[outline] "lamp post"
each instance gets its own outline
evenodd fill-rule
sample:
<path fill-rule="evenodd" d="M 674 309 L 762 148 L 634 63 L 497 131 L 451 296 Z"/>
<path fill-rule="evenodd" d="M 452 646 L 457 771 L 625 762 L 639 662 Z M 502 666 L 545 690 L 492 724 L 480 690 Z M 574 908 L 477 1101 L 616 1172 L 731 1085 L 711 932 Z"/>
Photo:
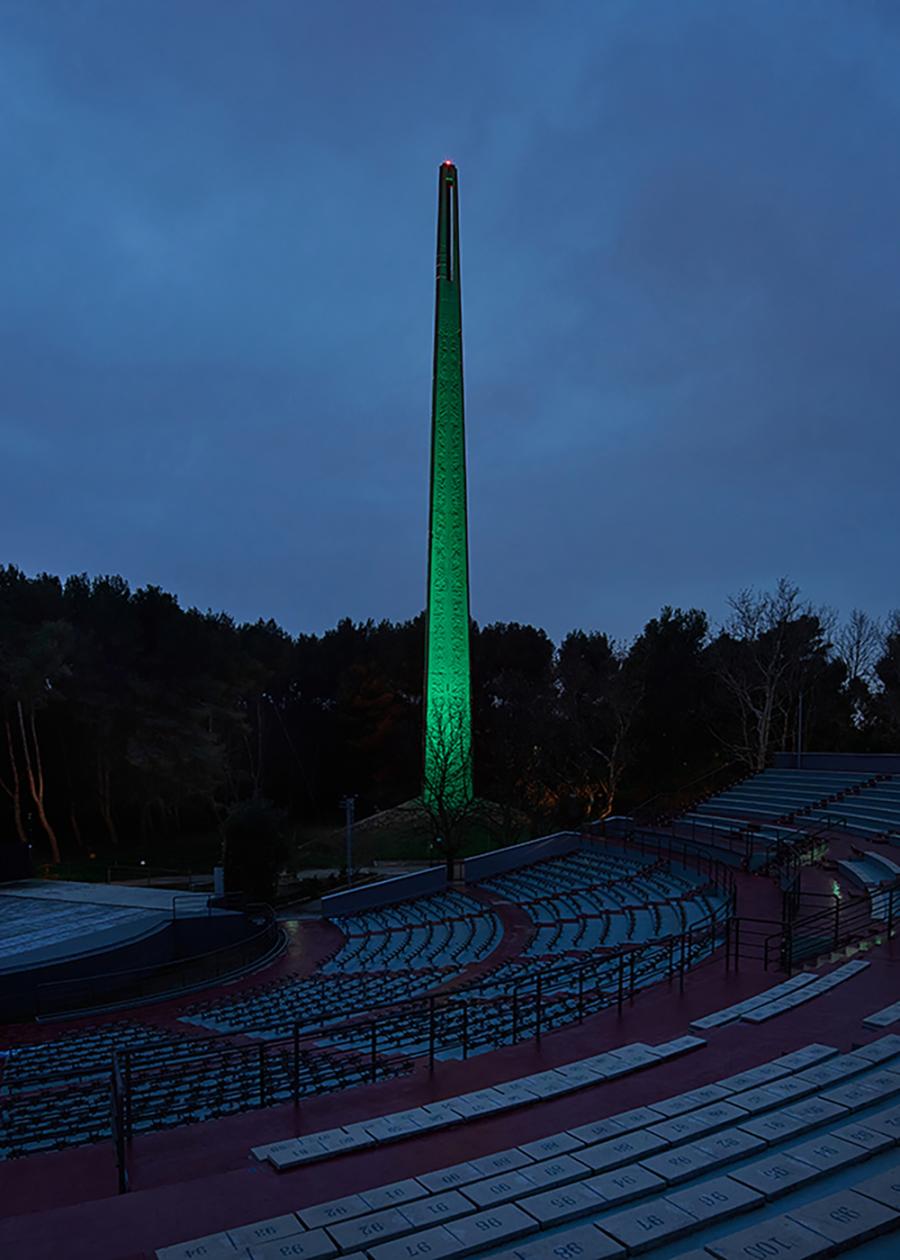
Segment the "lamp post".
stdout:
<path fill-rule="evenodd" d="M 345 811 L 346 857 L 347 885 L 352 886 L 353 875 L 352 856 L 352 832 L 356 797 L 347 795 L 340 803 Z"/>

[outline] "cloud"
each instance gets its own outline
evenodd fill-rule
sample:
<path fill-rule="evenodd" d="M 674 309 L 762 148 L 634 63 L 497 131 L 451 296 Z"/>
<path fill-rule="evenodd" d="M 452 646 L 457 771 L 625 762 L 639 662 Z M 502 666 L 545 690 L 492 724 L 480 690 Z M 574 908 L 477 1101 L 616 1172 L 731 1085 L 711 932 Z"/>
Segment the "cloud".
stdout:
<path fill-rule="evenodd" d="M 578 624 L 628 637 L 665 602 L 702 604 L 721 616 L 728 592 L 790 572 L 816 601 L 881 611 L 894 601 L 885 578 L 899 539 L 893 500 L 896 430 L 900 176 L 896 163 L 899 23 L 893 5 L 824 0 L 813 6 L 692 0 L 568 5 L 459 3 L 453 18 L 419 3 L 300 5 L 213 0 L 98 3 L 8 6 L 0 55 L 1 158 L 6 176 L 0 231 L 13 243 L 0 309 L 0 343 L 7 369 L 0 419 L 8 485 L 0 515 L 9 560 L 33 569 L 111 571 L 173 587 L 184 602 L 279 618 L 290 630 L 321 629 L 340 615 L 409 617 L 424 601 L 436 163 L 448 154 L 460 164 L 473 605 L 479 620 L 530 619 L 558 636 Z"/>

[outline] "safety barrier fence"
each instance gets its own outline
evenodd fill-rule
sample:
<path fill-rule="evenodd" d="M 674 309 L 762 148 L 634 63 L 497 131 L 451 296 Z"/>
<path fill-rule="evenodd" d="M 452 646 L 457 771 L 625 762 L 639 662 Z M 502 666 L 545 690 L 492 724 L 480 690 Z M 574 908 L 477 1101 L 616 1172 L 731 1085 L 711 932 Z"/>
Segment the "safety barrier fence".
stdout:
<path fill-rule="evenodd" d="M 697 841 L 678 834 L 673 830 L 666 831 L 637 826 L 628 818 L 610 818 L 591 823 L 586 834 L 593 840 L 634 852 L 644 857 L 654 854 L 662 864 L 677 863 L 700 874 L 716 892 L 733 893 L 736 885 L 734 868 L 716 856 L 714 845 Z"/>
<path fill-rule="evenodd" d="M 651 836 L 662 837 L 665 842 L 669 836 L 681 846 L 681 852 L 693 852 L 715 856 L 716 851 L 733 855 L 739 865 L 749 869 L 766 871 L 777 862 L 791 855 L 803 859 L 823 843 L 826 833 L 844 828 L 847 820 L 834 814 L 823 820 L 799 820 L 791 827 L 772 824 L 766 824 L 766 835 L 760 834 L 760 824 L 747 823 L 735 818 L 733 825 L 695 819 L 675 819 L 664 825 L 640 826 L 627 817 L 615 817 L 590 824 L 590 831 L 624 841 L 629 838 L 645 836 L 649 845 Z"/>
<path fill-rule="evenodd" d="M 893 938 L 900 911 L 900 888 L 885 888 L 847 898 L 834 896 L 830 904 L 820 910 L 788 922 L 769 939 L 769 953 L 777 959 L 777 966 L 791 974 L 798 964 L 844 947 L 860 939 L 873 930 L 881 930 L 889 941 Z"/>
<path fill-rule="evenodd" d="M 198 1040 L 196 1052 L 185 1058 L 184 1043 L 177 1050 L 162 1040 L 117 1048 L 110 1073 L 94 1067 L 81 1076 L 72 1069 L 54 1080 L 51 1074 L 13 1089 L 11 1100 L 21 1130 L 27 1127 L 27 1112 L 39 1117 L 41 1134 L 58 1148 L 91 1138 L 113 1137 L 117 1160 L 119 1190 L 128 1189 L 126 1147 L 138 1133 L 303 1098 L 410 1071 L 413 1059 L 426 1058 L 432 1070 L 440 1058 L 463 1058 L 500 1046 L 535 1040 L 605 1009 L 621 1008 L 647 986 L 667 979 L 683 986 L 687 970 L 712 956 L 726 938 L 735 900 L 730 896 L 710 916 L 680 934 L 634 946 L 603 950 L 511 978 L 500 975 L 494 985 L 490 975 L 454 992 L 428 995 L 378 1013 L 312 1028 L 294 1024 L 280 1033 L 268 1028 L 257 1044 L 236 1044 L 231 1033 L 210 1034 Z"/>
<path fill-rule="evenodd" d="M 212 872 L 208 870 L 200 872 L 182 868 L 153 867 L 145 864 L 129 865 L 118 864 L 106 867 L 106 882 L 149 887 L 186 886 L 188 890 L 206 891 L 212 888 L 214 880 Z"/>

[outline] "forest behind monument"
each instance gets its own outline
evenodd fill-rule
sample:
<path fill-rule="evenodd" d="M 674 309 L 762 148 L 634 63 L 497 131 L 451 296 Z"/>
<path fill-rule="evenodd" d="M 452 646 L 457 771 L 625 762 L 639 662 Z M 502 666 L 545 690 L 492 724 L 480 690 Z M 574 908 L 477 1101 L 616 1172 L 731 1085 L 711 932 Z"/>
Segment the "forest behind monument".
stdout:
<path fill-rule="evenodd" d="M 177 852 L 183 836 L 214 834 L 237 803 L 256 798 L 275 803 L 301 836 L 306 825 L 340 825 L 340 797 L 355 794 L 358 819 L 417 797 L 421 787 L 423 616 L 402 623 L 342 620 L 325 634 L 291 636 L 272 621 L 238 625 L 226 614 L 180 608 L 177 598 L 152 585 L 132 591 L 121 577 L 30 577 L 11 565 L 0 569 L 0 840 L 30 842 L 39 862 L 142 848 L 148 859 Z M 771 592 L 745 591 L 732 597 L 725 625 L 712 628 L 703 610 L 663 608 L 631 643 L 614 643 L 600 630 L 576 628 L 556 646 L 540 628 L 510 622 L 471 627 L 475 792 L 535 834 L 646 804 L 650 812 L 685 803 L 707 788 L 764 765 L 771 752 L 797 748 L 798 730 L 804 751 L 891 751 L 900 737 L 900 618 L 879 624 L 858 610 L 845 619 L 809 604 L 785 578 Z"/>

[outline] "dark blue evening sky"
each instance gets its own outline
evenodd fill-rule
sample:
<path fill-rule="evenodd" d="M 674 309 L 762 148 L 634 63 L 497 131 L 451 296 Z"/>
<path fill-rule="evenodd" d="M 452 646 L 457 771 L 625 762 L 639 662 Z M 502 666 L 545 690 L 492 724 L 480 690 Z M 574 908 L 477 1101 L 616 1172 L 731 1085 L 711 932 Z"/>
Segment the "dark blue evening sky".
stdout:
<path fill-rule="evenodd" d="M 113 573 L 173 590 L 184 604 L 276 619 L 292 632 L 324 629 L 341 616 L 408 618 L 424 603 L 436 171 L 448 155 L 460 166 L 473 616 L 542 624 L 556 639 L 575 625 L 629 638 L 665 603 L 702 606 L 721 619 L 727 594 L 789 575 L 814 602 L 883 613 L 897 604 L 900 353 L 900 7 L 891 0 L 515 0 L 318 0 L 0 0 L 2 236 L 0 447 L 0 559 L 30 571 Z"/>

